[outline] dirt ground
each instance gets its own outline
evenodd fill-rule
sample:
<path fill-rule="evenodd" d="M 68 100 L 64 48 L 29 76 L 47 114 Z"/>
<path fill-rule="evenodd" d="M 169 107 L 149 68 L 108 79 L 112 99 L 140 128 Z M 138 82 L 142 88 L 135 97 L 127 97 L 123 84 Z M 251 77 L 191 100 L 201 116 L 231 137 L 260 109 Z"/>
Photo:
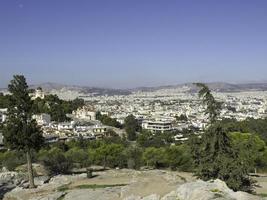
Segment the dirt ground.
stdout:
<path fill-rule="evenodd" d="M 266 194 L 267 196 L 267 174 L 265 175 L 261 174 L 260 177 L 256 177 L 254 178 L 257 182 L 258 188 L 257 186 L 255 190 L 257 194 Z"/>

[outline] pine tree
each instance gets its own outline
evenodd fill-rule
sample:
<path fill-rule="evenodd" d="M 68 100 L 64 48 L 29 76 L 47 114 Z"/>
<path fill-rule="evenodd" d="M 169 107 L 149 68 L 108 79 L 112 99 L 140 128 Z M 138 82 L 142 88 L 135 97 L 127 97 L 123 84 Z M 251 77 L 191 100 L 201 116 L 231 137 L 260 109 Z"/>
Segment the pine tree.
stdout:
<path fill-rule="evenodd" d="M 136 131 L 137 131 L 139 127 L 138 122 L 134 116 L 132 115 L 130 115 L 126 117 L 125 120 L 124 127 L 125 125 L 125 132 L 126 130 L 128 140 L 132 141 L 136 140 Z"/>
<path fill-rule="evenodd" d="M 30 188 L 34 188 L 34 182 L 32 165 L 32 161 L 31 152 L 34 150 L 38 150 L 44 142 L 44 139 L 40 130 L 35 120 L 32 120 L 32 101 L 29 95 L 28 86 L 25 77 L 21 75 L 15 75 L 8 86 L 9 92 L 11 93 L 10 100 L 10 104 L 8 108 L 8 117 L 3 129 L 4 141 L 5 145 L 10 149 L 20 151 L 24 151 L 26 155 L 27 161 L 28 173 Z"/>
<path fill-rule="evenodd" d="M 220 115 L 221 103 L 217 102 L 211 93 L 210 89 L 204 84 L 198 83 L 197 86 L 201 88 L 199 92 L 199 96 L 203 98 L 203 102 L 206 106 L 206 114 L 208 114 L 210 122 L 208 127 L 205 131 L 201 138 L 196 138 L 198 137 L 191 138 L 191 149 L 196 167 L 195 175 L 203 180 L 220 179 L 226 182 L 229 187 L 236 191 L 238 190 L 242 190 L 247 192 L 251 192 L 255 182 L 249 178 L 249 166 L 245 159 L 239 157 L 239 150 L 232 146 L 232 142 L 228 135 L 226 130 L 218 120 L 218 116 Z"/>

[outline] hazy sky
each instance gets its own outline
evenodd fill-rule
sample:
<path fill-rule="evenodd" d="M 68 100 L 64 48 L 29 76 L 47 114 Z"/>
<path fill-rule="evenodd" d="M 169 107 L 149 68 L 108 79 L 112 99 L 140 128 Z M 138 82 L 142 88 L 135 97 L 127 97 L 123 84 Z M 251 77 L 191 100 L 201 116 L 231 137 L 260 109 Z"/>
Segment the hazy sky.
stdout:
<path fill-rule="evenodd" d="M 127 88 L 127 87 L 161 85 L 195 81 L 223 81 L 232 82 L 267 81 L 267 0 L 137 0 L 0 0 L 0 87 L 5 87 L 14 74 L 24 74 L 30 83 L 52 82 L 93 86 L 101 86 Z"/>

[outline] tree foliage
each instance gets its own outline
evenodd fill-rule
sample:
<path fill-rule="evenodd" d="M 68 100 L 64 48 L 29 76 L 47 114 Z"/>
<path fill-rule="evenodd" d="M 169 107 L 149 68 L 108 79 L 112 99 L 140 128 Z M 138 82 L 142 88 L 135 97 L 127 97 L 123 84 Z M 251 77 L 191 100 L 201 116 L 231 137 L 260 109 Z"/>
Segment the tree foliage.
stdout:
<path fill-rule="evenodd" d="M 209 115 L 210 123 L 209 127 L 207 128 L 201 138 L 195 137 L 191 140 L 191 147 L 194 160 L 196 168 L 196 175 L 200 178 L 204 180 L 216 179 L 218 178 L 226 182 L 229 187 L 236 191 L 239 190 L 247 191 L 251 191 L 253 187 L 254 183 L 249 176 L 249 160 L 244 157 L 240 157 L 240 149 L 233 146 L 232 141 L 228 134 L 227 130 L 223 127 L 221 123 L 217 121 L 220 111 L 220 103 L 217 102 L 206 85 L 202 84 L 197 84 L 197 86 L 201 88 L 199 92 L 199 96 L 203 98 L 203 102 L 206 106 L 206 113 Z"/>
<path fill-rule="evenodd" d="M 54 147 L 49 150 L 45 150 L 45 149 L 39 152 L 38 157 L 39 162 L 41 162 L 46 168 L 51 175 L 64 174 L 69 173 L 69 172 L 73 165 L 72 166 L 72 162 L 69 161 L 64 154 L 64 152 L 60 149 L 56 147 Z"/>
<path fill-rule="evenodd" d="M 32 109 L 35 114 L 46 113 L 50 114 L 52 122 L 53 121 L 61 122 L 66 121 L 70 119 L 65 115 L 72 113 L 72 112 L 85 104 L 83 99 L 79 99 L 77 98 L 71 101 L 66 101 L 61 99 L 56 95 L 49 94 L 51 95 L 45 95 L 44 99 L 38 98 L 35 99 L 33 104 L 33 108 Z"/>
<path fill-rule="evenodd" d="M 221 103 L 215 100 L 214 96 L 212 94 L 210 89 L 205 84 L 201 83 L 196 83 L 196 86 L 200 88 L 199 93 L 198 93 L 200 98 L 202 98 L 202 101 L 205 106 L 206 106 L 206 111 L 204 112 L 208 115 L 210 122 L 210 123 L 214 123 L 217 119 L 220 114 L 221 108 Z"/>
<path fill-rule="evenodd" d="M 136 133 L 139 129 L 139 125 L 138 122 L 134 116 L 132 115 L 130 115 L 125 118 L 124 127 L 127 135 L 127 139 L 131 141 L 135 141 L 137 136 L 136 137 Z"/>
<path fill-rule="evenodd" d="M 122 128 L 122 125 L 114 118 L 112 118 L 106 115 L 102 115 L 99 111 L 96 113 L 96 119 L 102 122 L 104 125 L 111 126 L 118 128 Z"/>
<path fill-rule="evenodd" d="M 29 95 L 28 86 L 25 77 L 21 75 L 15 75 L 13 79 L 8 86 L 9 91 L 11 94 L 8 109 L 7 119 L 4 125 L 3 132 L 4 138 L 4 142 L 7 147 L 11 149 L 17 150 L 21 150 L 25 152 L 27 157 L 29 178 L 30 183 L 30 187 L 34 187 L 32 166 L 31 159 L 31 150 L 37 150 L 43 145 L 44 141 L 41 130 L 39 128 L 35 120 L 32 120 L 32 103 L 31 99 Z"/>
<path fill-rule="evenodd" d="M 13 80 L 11 82 L 8 87 L 9 91 L 12 95 L 10 97 L 10 101 L 8 109 L 8 117 L 5 125 L 3 131 L 4 135 L 4 139 L 5 145 L 9 148 L 19 150 L 23 150 L 27 151 L 33 149 L 38 149 L 44 144 L 44 139 L 40 130 L 37 126 L 36 121 L 32 119 L 32 102 L 29 96 L 28 91 L 28 86 L 24 77 L 19 75 L 15 75 Z"/>

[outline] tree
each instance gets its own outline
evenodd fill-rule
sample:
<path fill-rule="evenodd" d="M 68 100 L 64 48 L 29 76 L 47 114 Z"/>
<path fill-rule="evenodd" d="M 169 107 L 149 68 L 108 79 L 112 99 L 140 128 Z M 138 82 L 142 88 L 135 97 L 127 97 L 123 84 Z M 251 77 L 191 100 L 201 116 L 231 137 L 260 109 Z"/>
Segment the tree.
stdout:
<path fill-rule="evenodd" d="M 249 164 L 248 160 L 239 156 L 240 152 L 237 148 L 233 147 L 231 139 L 228 135 L 227 131 L 217 119 L 220 113 L 221 104 L 215 100 L 208 87 L 204 84 L 198 83 L 197 86 L 201 88 L 199 92 L 199 96 L 203 98 L 203 103 L 206 107 L 206 112 L 209 116 L 210 124 L 208 128 L 205 131 L 201 138 L 194 137 L 191 141 L 191 147 L 194 160 L 196 168 L 197 168 L 195 174 L 200 178 L 204 180 L 216 179 L 218 178 L 226 182 L 229 187 L 236 191 L 241 190 L 249 192 L 252 190 L 254 183 L 249 176 Z"/>
<path fill-rule="evenodd" d="M 39 128 L 35 120 L 32 120 L 32 102 L 28 92 L 28 86 L 25 77 L 21 75 L 15 75 L 13 79 L 8 86 L 9 92 L 11 93 L 10 100 L 10 104 L 8 108 L 8 117 L 3 129 L 4 141 L 5 144 L 8 148 L 13 149 L 20 151 L 21 150 L 25 152 L 27 160 L 28 172 L 30 187 L 31 188 L 35 187 L 34 184 L 31 153 L 33 150 L 37 150 L 43 145 L 44 141 L 41 130 Z"/>
<path fill-rule="evenodd" d="M 142 163 L 142 151 L 143 153 L 142 149 L 137 146 L 132 146 L 128 147 L 125 151 L 125 152 L 127 159 L 127 167 L 131 169 L 139 169 L 141 167 Z"/>
<path fill-rule="evenodd" d="M 206 111 L 204 112 L 208 115 L 210 122 L 210 123 L 214 123 L 217 119 L 220 114 L 221 109 L 221 105 L 222 105 L 220 102 L 216 101 L 209 88 L 205 84 L 201 83 L 196 83 L 195 85 L 200 88 L 199 93 L 198 93 L 200 98 L 202 98 L 202 101 L 205 106 L 206 106 Z"/>
<path fill-rule="evenodd" d="M 132 141 L 136 140 L 136 131 L 137 131 L 139 127 L 138 122 L 133 115 L 130 115 L 126 117 L 125 120 L 124 124 L 127 135 L 128 140 Z"/>
<path fill-rule="evenodd" d="M 162 167 L 165 165 L 166 161 L 165 153 L 165 149 L 161 147 L 162 148 L 149 147 L 147 148 L 146 148 L 143 154 L 143 159 L 145 163 L 149 166 L 157 168 Z"/>
<path fill-rule="evenodd" d="M 232 141 L 232 146 L 236 148 L 238 150 L 239 154 L 239 158 L 243 160 L 243 162 L 247 162 L 250 168 L 250 172 L 251 171 L 257 172 L 257 168 L 261 168 L 261 161 L 263 157 L 265 149 L 265 142 L 257 135 L 248 133 L 232 132 L 228 134 Z"/>
<path fill-rule="evenodd" d="M 106 115 L 102 115 L 98 110 L 96 113 L 96 119 L 102 122 L 104 125 L 111 126 L 118 128 L 121 128 L 121 124 L 114 118 L 112 118 Z"/>
<path fill-rule="evenodd" d="M 186 115 L 184 114 L 179 115 L 181 116 L 177 116 L 175 117 L 177 121 L 188 121 L 188 119 Z"/>
<path fill-rule="evenodd" d="M 184 171 L 191 171 L 193 166 L 192 159 L 192 157 L 190 153 L 190 149 L 187 145 L 183 144 L 184 145 L 177 145 L 179 146 L 174 145 L 170 146 L 171 147 L 166 148 L 166 153 L 165 151 L 166 157 L 166 161 L 168 165 L 171 169 L 176 169 Z"/>
<path fill-rule="evenodd" d="M 174 143 L 174 137 L 173 139 L 174 134 L 170 132 L 160 133 L 162 132 L 152 133 L 151 131 L 147 130 L 142 130 L 138 136 L 137 139 L 137 143 L 142 147 L 161 147 L 168 146 L 172 143 Z"/>
<path fill-rule="evenodd" d="M 124 149 L 123 145 L 119 144 L 109 144 L 102 143 L 100 146 L 95 149 L 93 149 L 89 148 L 89 155 L 95 163 L 96 164 L 102 164 L 105 170 L 106 166 L 111 167 L 123 166 L 126 161 L 124 159 L 123 155 Z"/>
<path fill-rule="evenodd" d="M 69 150 L 65 153 L 65 157 L 72 163 L 75 164 L 79 164 L 79 167 L 88 167 L 90 163 L 89 159 L 89 155 L 88 154 L 85 150 L 77 148 L 76 146 L 75 148 L 73 148 Z"/>
<path fill-rule="evenodd" d="M 67 159 L 62 150 L 56 147 L 54 147 L 49 150 L 45 150 L 43 149 L 39 152 L 38 159 L 39 161 L 43 163 L 45 167 L 51 175 L 64 174 L 68 173 L 72 167 L 72 163 Z"/>

